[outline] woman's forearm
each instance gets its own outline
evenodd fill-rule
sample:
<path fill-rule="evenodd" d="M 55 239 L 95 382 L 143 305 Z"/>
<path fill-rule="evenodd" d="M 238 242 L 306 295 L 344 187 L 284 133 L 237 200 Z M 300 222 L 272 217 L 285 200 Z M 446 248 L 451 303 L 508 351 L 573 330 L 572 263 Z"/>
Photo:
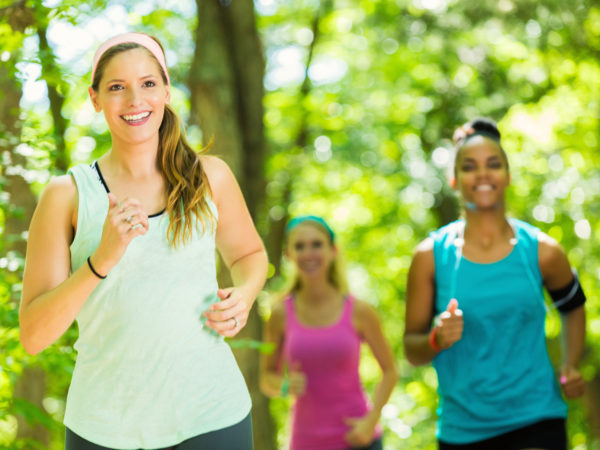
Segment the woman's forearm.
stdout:
<path fill-rule="evenodd" d="M 390 368 L 382 372 L 382 379 L 376 388 L 372 403 L 372 409 L 370 413 L 373 418 L 374 422 L 378 421 L 380 417 L 382 409 L 388 401 L 395 386 L 398 378 L 398 372 L 395 366 Z"/>
<path fill-rule="evenodd" d="M 239 259 L 233 263 L 230 269 L 232 279 L 234 286 L 240 289 L 246 293 L 248 298 L 252 303 L 263 287 L 266 280 L 268 265 L 266 250 L 262 249 L 245 256 Z"/>
<path fill-rule="evenodd" d="M 262 373 L 260 377 L 260 388 L 263 393 L 269 397 L 277 397 L 282 395 L 282 389 L 284 378 L 283 376 L 274 372 L 268 371 Z"/>
<path fill-rule="evenodd" d="M 436 357 L 437 353 L 431 346 L 429 342 L 429 333 L 416 333 L 405 333 L 403 340 L 405 352 L 405 354 L 410 363 L 417 366 L 430 363 Z"/>
<path fill-rule="evenodd" d="M 580 362 L 585 343 L 586 325 L 584 306 L 580 306 L 574 310 L 562 316 L 563 331 L 564 349 L 563 361 L 565 365 L 577 368 Z"/>
<path fill-rule="evenodd" d="M 56 341 L 72 324 L 85 302 L 101 280 L 93 274 L 85 263 L 68 278 L 56 287 L 36 297 L 21 308 L 19 319 L 20 323 L 20 340 L 26 351 L 31 354 L 37 354 Z"/>

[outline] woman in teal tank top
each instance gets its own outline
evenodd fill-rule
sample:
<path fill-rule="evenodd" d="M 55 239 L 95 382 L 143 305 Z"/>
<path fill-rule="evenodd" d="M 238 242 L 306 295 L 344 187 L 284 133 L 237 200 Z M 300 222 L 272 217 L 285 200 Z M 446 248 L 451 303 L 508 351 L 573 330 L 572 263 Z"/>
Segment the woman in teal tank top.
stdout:
<path fill-rule="evenodd" d="M 404 345 L 407 357 L 415 366 L 432 362 L 438 374 L 439 407 L 437 435 L 440 449 L 462 449 L 509 450 L 534 449 L 563 450 L 567 448 L 565 427 L 566 405 L 560 393 L 571 399 L 583 393 L 583 380 L 577 369 L 583 349 L 585 334 L 584 294 L 563 250 L 556 241 L 527 223 L 505 217 L 505 191 L 510 181 L 507 157 L 500 143 L 500 134 L 494 122 L 487 119 L 476 119 L 455 132 L 456 149 L 453 188 L 460 192 L 464 206 L 464 218 L 439 229 L 417 247 L 408 275 Z M 557 377 L 549 360 L 544 333 L 545 311 L 543 287 L 548 290 L 564 319 L 565 351 L 563 365 Z"/>
<path fill-rule="evenodd" d="M 103 112 L 112 137 L 112 149 L 92 165 L 73 166 L 69 174 L 53 179 L 43 192 L 30 226 L 20 311 L 21 341 L 28 353 L 37 354 L 57 340 L 76 319 L 78 323 L 77 359 L 68 395 L 65 416 L 67 450 L 98 449 L 199 449 L 248 450 L 252 448 L 251 401 L 243 378 L 224 336 L 235 336 L 246 323 L 249 311 L 266 278 L 267 257 L 235 178 L 223 160 L 198 154 L 188 145 L 175 112 L 169 105 L 170 85 L 163 48 L 155 38 L 141 33 L 129 33 L 109 39 L 95 53 L 89 94 L 96 112 Z M 219 290 L 216 279 L 215 250 L 219 251 L 231 272 L 234 286 Z"/>

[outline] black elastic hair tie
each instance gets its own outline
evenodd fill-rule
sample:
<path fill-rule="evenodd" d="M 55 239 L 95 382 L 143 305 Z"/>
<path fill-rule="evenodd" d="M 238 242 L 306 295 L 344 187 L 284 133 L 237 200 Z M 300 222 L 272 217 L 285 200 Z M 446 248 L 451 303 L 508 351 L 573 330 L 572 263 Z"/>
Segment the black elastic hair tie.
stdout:
<path fill-rule="evenodd" d="M 100 275 L 94 268 L 90 260 L 91 256 L 90 255 L 87 259 L 87 262 L 90 269 L 93 273 L 96 276 L 101 279 L 104 279 L 108 276 L 106 275 Z"/>

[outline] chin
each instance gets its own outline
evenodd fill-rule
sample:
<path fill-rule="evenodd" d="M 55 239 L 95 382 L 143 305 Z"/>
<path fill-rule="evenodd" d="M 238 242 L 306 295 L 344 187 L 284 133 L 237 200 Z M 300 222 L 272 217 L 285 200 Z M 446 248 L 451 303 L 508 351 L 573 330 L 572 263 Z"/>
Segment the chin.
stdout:
<path fill-rule="evenodd" d="M 146 143 L 153 140 L 155 138 L 156 134 L 156 133 L 152 134 L 146 134 L 135 136 L 131 136 L 131 135 L 125 140 L 131 145 L 138 145 Z"/>
<path fill-rule="evenodd" d="M 319 269 L 318 270 L 304 271 L 299 271 L 300 275 L 301 275 L 306 278 L 316 278 L 323 275 L 323 271 Z"/>

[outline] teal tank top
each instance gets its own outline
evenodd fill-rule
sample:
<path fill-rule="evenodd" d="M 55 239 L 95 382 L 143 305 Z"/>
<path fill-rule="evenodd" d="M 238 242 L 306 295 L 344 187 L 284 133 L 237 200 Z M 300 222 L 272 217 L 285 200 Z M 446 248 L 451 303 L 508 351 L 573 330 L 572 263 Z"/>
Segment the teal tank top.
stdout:
<path fill-rule="evenodd" d="M 522 221 L 510 219 L 517 240 L 510 254 L 501 260 L 490 264 L 474 263 L 463 257 L 460 249 L 464 221 L 454 222 L 430 234 L 434 244 L 435 278 L 435 315 L 445 311 L 451 298 L 456 298 L 464 316 L 464 327 L 462 339 L 436 356 L 433 361 L 438 377 L 439 406 L 437 435 L 440 440 L 450 443 L 463 444 L 484 440 L 528 425 L 544 419 L 565 417 L 567 412 L 547 351 L 545 336 L 545 309 L 542 278 L 538 261 L 538 229 Z"/>
<path fill-rule="evenodd" d="M 164 213 L 149 218 L 149 230 L 145 235 L 134 238 L 120 261 L 90 295 L 76 318 L 79 329 L 79 337 L 75 344 L 77 359 L 68 394 L 64 422 L 69 429 L 91 442 L 111 448 L 130 449 L 168 447 L 194 436 L 233 425 L 246 417 L 251 409 L 251 400 L 244 380 L 228 344 L 220 337 L 202 325 L 200 317 L 211 303 L 218 301 L 215 261 L 215 233 L 195 230 L 192 241 L 181 248 L 173 249 L 167 241 L 168 214 Z M 88 165 L 79 165 L 69 171 L 75 181 L 79 196 L 77 230 L 71 248 L 71 271 L 77 270 L 95 250 L 99 244 L 108 207 L 107 193 L 97 171 Z M 209 200 L 213 213 L 217 214 L 215 205 Z"/>

